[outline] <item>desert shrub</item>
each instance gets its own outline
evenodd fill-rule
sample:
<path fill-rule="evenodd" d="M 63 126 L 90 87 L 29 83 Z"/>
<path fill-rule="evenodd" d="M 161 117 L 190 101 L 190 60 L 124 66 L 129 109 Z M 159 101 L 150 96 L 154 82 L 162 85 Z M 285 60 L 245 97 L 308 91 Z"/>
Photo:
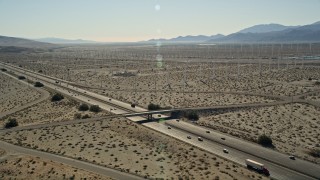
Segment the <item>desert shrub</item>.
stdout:
<path fill-rule="evenodd" d="M 19 81 L 20 80 L 23 80 L 27 78 L 24 76 L 18 76 Z"/>
<path fill-rule="evenodd" d="M 82 119 L 86 119 L 91 117 L 87 114 L 86 113 L 83 117 L 82 115 Z"/>
<path fill-rule="evenodd" d="M 320 149 L 310 149 L 308 153 L 310 155 L 317 158 L 320 158 Z"/>
<path fill-rule="evenodd" d="M 316 81 L 315 84 L 316 85 L 320 85 L 320 81 Z"/>
<path fill-rule="evenodd" d="M 56 93 L 56 94 L 52 96 L 51 100 L 52 102 L 59 101 L 65 98 L 64 97 L 62 94 L 58 93 Z"/>
<path fill-rule="evenodd" d="M 90 111 L 95 112 L 100 112 L 101 110 L 101 108 L 97 105 L 91 105 L 90 107 Z"/>
<path fill-rule="evenodd" d="M 181 118 L 182 114 L 182 112 L 180 111 L 175 111 L 171 112 L 171 113 L 170 117 L 174 119 L 178 119 Z"/>
<path fill-rule="evenodd" d="M 127 77 L 136 76 L 136 74 L 132 72 L 118 72 L 112 75 L 114 76 L 118 76 Z"/>
<path fill-rule="evenodd" d="M 44 85 L 40 82 L 35 82 L 34 86 L 37 87 L 43 87 Z"/>
<path fill-rule="evenodd" d="M 81 119 L 81 114 L 80 113 L 76 113 L 75 115 L 74 113 L 74 119 Z"/>
<path fill-rule="evenodd" d="M 73 175 L 68 179 L 73 180 L 75 179 L 75 175 Z"/>
<path fill-rule="evenodd" d="M 186 117 L 190 120 L 195 121 L 199 120 L 199 116 L 197 112 L 195 111 L 189 111 L 191 112 L 187 112 Z"/>
<path fill-rule="evenodd" d="M 159 110 L 161 108 L 160 105 L 155 104 L 151 103 L 148 105 L 148 110 L 152 111 L 153 110 Z"/>
<path fill-rule="evenodd" d="M 85 111 L 89 110 L 89 106 L 86 104 L 81 104 L 78 109 L 80 111 Z"/>
<path fill-rule="evenodd" d="M 16 119 L 14 118 L 10 119 L 9 119 L 7 123 L 5 123 L 5 128 L 10 128 L 18 126 L 18 123 Z"/>
<path fill-rule="evenodd" d="M 261 134 L 258 138 L 258 143 L 264 146 L 272 146 L 272 139 L 268 136 L 264 134 L 262 136 Z"/>

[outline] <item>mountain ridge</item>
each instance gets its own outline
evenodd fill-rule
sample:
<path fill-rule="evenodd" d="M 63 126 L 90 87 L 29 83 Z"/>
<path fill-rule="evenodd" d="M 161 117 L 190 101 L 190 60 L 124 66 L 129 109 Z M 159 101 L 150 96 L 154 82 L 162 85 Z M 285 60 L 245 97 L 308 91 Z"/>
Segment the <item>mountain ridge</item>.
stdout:
<path fill-rule="evenodd" d="M 77 39 L 74 40 L 61 38 L 51 37 L 45 37 L 47 38 L 42 38 L 34 39 L 35 41 L 48 43 L 59 44 L 78 44 L 93 43 L 97 43 L 99 42 L 89 40 Z"/>
<path fill-rule="evenodd" d="M 208 36 L 204 35 L 195 35 L 179 36 L 174 38 L 166 39 L 162 38 L 158 39 L 151 39 L 146 42 L 153 42 L 159 41 L 164 42 L 203 42 L 211 39 L 215 39 L 220 38 L 225 36 L 221 34 L 217 34 L 215 35 Z M 145 42 L 147 41 L 143 41 Z"/>
<path fill-rule="evenodd" d="M 279 24 L 273 23 L 269 23 L 271 24 L 263 24 L 255 25 L 241 30 L 237 32 L 240 33 L 262 33 L 278 31 L 286 30 L 287 29 L 299 27 L 300 26 L 287 26 Z"/>
<path fill-rule="evenodd" d="M 274 23 L 266 24 L 260 24 L 248 27 L 241 30 L 237 32 L 226 35 L 219 34 L 210 36 L 201 35 L 193 36 L 195 35 L 179 36 L 174 38 L 168 39 L 162 39 L 164 38 L 156 39 L 152 39 L 142 42 L 154 42 L 161 41 L 159 42 L 180 43 L 184 42 L 193 43 L 271 43 L 275 42 L 275 43 L 283 41 L 284 42 L 320 42 L 320 31 L 320 20 L 311 24 L 305 25 L 291 26 L 287 26 L 279 24 Z"/>
<path fill-rule="evenodd" d="M 40 42 L 23 38 L 14 37 L 4 36 L 0 35 L 0 46 L 7 46 L 24 47 L 35 48 L 44 47 L 48 48 L 55 47 L 57 46 L 53 44 Z"/>
<path fill-rule="evenodd" d="M 216 39 L 212 39 L 208 41 L 205 42 L 208 43 L 219 43 L 217 42 L 224 43 L 269 43 L 292 42 L 320 42 L 320 23 L 314 23 L 308 25 L 285 28 L 284 30 L 280 31 L 273 31 L 261 33 L 251 33 L 253 32 L 241 33 L 242 32 L 233 33 L 224 37 Z"/>

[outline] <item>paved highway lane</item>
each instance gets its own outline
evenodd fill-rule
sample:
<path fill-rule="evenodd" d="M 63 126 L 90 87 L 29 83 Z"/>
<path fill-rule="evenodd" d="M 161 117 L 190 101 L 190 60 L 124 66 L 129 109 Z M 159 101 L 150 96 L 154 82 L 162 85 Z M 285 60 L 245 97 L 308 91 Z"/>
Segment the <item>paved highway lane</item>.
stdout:
<path fill-rule="evenodd" d="M 126 173 L 109 168 L 86 162 L 66 157 L 53 154 L 31 149 L 26 148 L 14 145 L 4 142 L 0 141 L 0 147 L 5 150 L 10 151 L 14 151 L 20 153 L 27 154 L 38 157 L 51 160 L 53 161 L 62 163 L 70 165 L 70 166 L 89 171 L 106 176 L 121 180 L 126 180 L 130 179 L 135 180 L 139 180 L 144 179 L 144 178 L 127 173 Z"/>

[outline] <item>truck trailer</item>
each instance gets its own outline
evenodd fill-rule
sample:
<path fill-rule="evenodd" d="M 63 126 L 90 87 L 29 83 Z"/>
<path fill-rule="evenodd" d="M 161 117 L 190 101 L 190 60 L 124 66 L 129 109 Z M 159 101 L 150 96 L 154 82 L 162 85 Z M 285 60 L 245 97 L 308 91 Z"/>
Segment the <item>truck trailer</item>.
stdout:
<path fill-rule="evenodd" d="M 258 162 L 254 161 L 250 159 L 246 159 L 245 161 L 248 169 L 252 169 L 258 172 L 267 175 L 265 176 L 269 176 L 270 174 L 268 170 L 264 167 L 264 165 Z"/>

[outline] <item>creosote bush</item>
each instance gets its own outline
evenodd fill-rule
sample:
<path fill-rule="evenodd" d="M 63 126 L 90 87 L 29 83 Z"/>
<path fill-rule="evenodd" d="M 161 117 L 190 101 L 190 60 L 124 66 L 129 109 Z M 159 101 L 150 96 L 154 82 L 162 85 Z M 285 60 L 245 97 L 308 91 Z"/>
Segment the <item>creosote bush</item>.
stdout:
<path fill-rule="evenodd" d="M 10 128 L 18 126 L 18 123 L 16 119 L 14 118 L 11 119 L 10 118 L 6 124 L 5 123 L 5 128 Z"/>
<path fill-rule="evenodd" d="M 81 119 L 81 114 L 80 113 L 76 113 L 75 115 L 74 113 L 74 119 Z"/>
<path fill-rule="evenodd" d="M 34 86 L 37 87 L 43 87 L 44 85 L 40 82 L 35 82 Z"/>
<path fill-rule="evenodd" d="M 18 76 L 19 81 L 20 80 L 22 80 L 26 79 L 25 76 Z"/>
<path fill-rule="evenodd" d="M 91 117 L 87 114 L 86 113 L 83 117 L 82 115 L 82 119 L 86 119 Z"/>
<path fill-rule="evenodd" d="M 308 153 L 310 155 L 317 158 L 320 158 L 320 149 L 310 149 Z"/>
<path fill-rule="evenodd" d="M 93 112 L 100 112 L 101 110 L 101 108 L 97 105 L 91 105 L 89 110 Z"/>
<path fill-rule="evenodd" d="M 65 98 L 64 97 L 62 94 L 58 93 L 56 93 L 56 94 L 52 96 L 51 101 L 54 102 L 59 101 Z"/>
<path fill-rule="evenodd" d="M 264 134 L 262 136 L 261 134 L 258 138 L 258 143 L 264 146 L 273 146 L 272 143 L 272 139 L 268 136 Z"/>
<path fill-rule="evenodd" d="M 160 105 L 155 104 L 151 103 L 148 105 L 148 110 L 152 110 L 150 111 L 154 110 L 158 110 L 161 109 Z"/>
<path fill-rule="evenodd" d="M 80 111 L 85 111 L 89 110 L 89 106 L 86 104 L 81 104 L 78 109 Z"/>
<path fill-rule="evenodd" d="M 195 111 L 190 111 L 186 113 L 186 117 L 190 120 L 195 121 L 199 120 L 199 116 L 197 112 Z"/>
<path fill-rule="evenodd" d="M 183 116 L 183 112 L 181 111 L 175 111 L 171 112 L 171 113 L 170 117 L 174 119 L 178 119 L 182 117 L 180 116 Z"/>

